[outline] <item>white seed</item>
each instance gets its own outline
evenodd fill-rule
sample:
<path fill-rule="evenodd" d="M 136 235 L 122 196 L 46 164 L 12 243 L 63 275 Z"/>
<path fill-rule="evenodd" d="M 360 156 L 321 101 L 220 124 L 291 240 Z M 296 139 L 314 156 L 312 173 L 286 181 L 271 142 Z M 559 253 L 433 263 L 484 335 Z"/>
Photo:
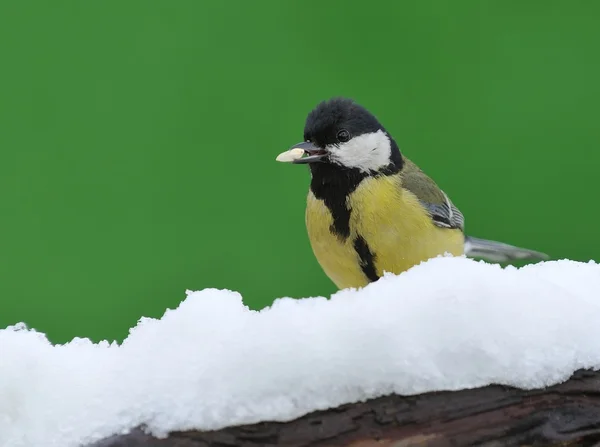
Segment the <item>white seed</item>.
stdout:
<path fill-rule="evenodd" d="M 291 162 L 302 157 L 304 153 L 304 150 L 299 148 L 295 148 L 290 150 L 289 150 L 282 153 L 277 156 L 276 161 L 285 162 Z"/>

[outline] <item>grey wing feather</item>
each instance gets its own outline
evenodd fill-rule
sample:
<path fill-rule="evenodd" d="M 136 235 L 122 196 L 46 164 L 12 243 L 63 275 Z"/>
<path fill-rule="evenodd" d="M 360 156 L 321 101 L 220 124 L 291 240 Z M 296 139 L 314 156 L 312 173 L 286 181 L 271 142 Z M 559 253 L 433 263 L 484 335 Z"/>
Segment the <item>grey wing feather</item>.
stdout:
<path fill-rule="evenodd" d="M 434 224 L 442 228 L 457 229 L 464 231 L 464 225 L 465 221 L 462 212 L 454 205 L 446 194 L 442 190 L 445 200 L 442 204 L 434 204 L 421 201 L 422 205 L 430 212 Z"/>
<path fill-rule="evenodd" d="M 434 224 L 442 228 L 457 229 L 464 231 L 464 219 L 463 215 L 457 207 L 453 204 L 449 198 L 438 186 L 438 185 L 410 160 L 405 158 L 405 165 L 401 175 L 403 186 L 417 197 L 421 204 L 429 213 Z"/>
<path fill-rule="evenodd" d="M 439 188 L 435 182 L 426 175 L 410 160 L 405 159 L 405 170 L 402 175 L 403 186 L 415 195 L 423 206 L 428 212 L 435 225 L 442 228 L 459 229 L 464 233 L 465 221 L 463 214 L 451 201 L 447 195 Z M 550 258 L 544 253 L 499 242 L 469 236 L 465 236 L 465 255 L 472 258 L 481 258 L 493 262 L 509 262 L 517 260 L 545 260 Z"/>
<path fill-rule="evenodd" d="M 504 243 L 465 235 L 465 243 L 464 248 L 466 257 L 483 259 L 492 262 L 511 262 L 521 260 L 548 260 L 549 256 L 544 253 Z M 422 204 L 430 210 L 434 224 L 443 228 L 459 228 L 464 234 L 464 218 L 461 212 L 452 203 L 448 197 L 444 194 L 446 198 L 446 203 L 442 205 Z"/>

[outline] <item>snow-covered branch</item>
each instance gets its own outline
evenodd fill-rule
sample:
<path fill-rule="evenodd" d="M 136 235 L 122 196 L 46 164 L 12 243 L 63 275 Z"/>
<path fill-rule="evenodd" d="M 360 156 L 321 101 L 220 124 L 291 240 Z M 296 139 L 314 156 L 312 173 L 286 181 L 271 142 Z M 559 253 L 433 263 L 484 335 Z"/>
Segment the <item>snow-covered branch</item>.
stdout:
<path fill-rule="evenodd" d="M 526 445 L 561 446 L 575 446 L 596 445 L 600 438 L 600 374 L 580 371 L 568 381 L 560 385 L 539 390 L 523 391 L 512 387 L 491 386 L 470 390 L 430 393 L 410 397 L 388 396 L 324 411 L 315 412 L 286 423 L 262 423 L 207 432 L 192 431 L 171 433 L 167 438 L 158 439 L 138 429 L 126 435 L 114 436 L 97 443 L 92 447 L 221 447 L 226 446 L 263 447 L 267 446 L 294 447 L 348 446 L 353 447 L 409 447 L 424 446 L 435 447 L 480 445 L 509 447 Z"/>
<path fill-rule="evenodd" d="M 177 309 L 167 311 L 161 319 L 141 319 L 122 344 L 75 339 L 66 345 L 52 345 L 42 333 L 20 326 L 0 330 L 0 447 L 80 447 L 142 426 L 155 438 L 196 430 L 199 437 L 224 435 L 222 445 L 235 445 L 241 433 L 256 432 L 257 439 L 287 439 L 335 436 L 382 436 L 395 438 L 426 433 L 465 436 L 475 427 L 491 426 L 476 435 L 490 434 L 490 439 L 504 431 L 527 434 L 537 430 L 557 436 L 596 430 L 598 383 L 593 377 L 547 391 L 546 387 L 563 383 L 577 370 L 597 370 L 600 366 L 600 265 L 559 260 L 514 269 L 463 258 L 442 257 L 428 261 L 400 275 L 388 275 L 361 290 L 342 290 L 330 298 L 280 299 L 259 312 L 248 309 L 237 292 L 209 289 L 190 293 Z M 125 445 L 133 445 L 140 435 L 131 435 Z M 493 384 L 518 388 L 510 390 L 488 386 Z M 230 428 L 256 425 L 249 429 Z"/>

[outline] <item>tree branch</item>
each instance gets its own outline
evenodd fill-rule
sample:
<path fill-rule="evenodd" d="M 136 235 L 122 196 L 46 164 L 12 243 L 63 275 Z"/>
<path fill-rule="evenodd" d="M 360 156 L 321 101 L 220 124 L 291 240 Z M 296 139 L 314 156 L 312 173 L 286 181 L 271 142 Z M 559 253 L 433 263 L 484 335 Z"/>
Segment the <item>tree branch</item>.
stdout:
<path fill-rule="evenodd" d="M 129 434 L 115 436 L 96 443 L 92 447 L 269 447 L 274 446 L 297 447 L 346 446 L 354 447 L 465 446 L 505 447 L 510 446 L 600 446 L 600 373 L 579 370 L 565 383 L 544 389 L 525 391 L 510 387 L 494 386 L 451 392 L 435 392 L 405 397 L 394 395 L 313 413 L 286 423 L 270 422 L 234 427 L 208 432 L 195 431 L 171 433 L 167 439 L 157 439 L 137 429 Z"/>

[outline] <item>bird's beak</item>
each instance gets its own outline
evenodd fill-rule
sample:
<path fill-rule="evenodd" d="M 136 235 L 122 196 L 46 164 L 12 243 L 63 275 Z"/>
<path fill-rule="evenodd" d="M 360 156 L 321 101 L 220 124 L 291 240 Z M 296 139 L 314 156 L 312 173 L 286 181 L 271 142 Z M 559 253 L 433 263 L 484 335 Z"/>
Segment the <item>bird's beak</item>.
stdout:
<path fill-rule="evenodd" d="M 294 164 L 304 164 L 324 161 L 327 155 L 327 152 L 317 147 L 312 142 L 302 142 L 293 146 L 287 151 L 280 154 L 279 155 L 276 160 L 284 162 L 290 162 Z"/>

